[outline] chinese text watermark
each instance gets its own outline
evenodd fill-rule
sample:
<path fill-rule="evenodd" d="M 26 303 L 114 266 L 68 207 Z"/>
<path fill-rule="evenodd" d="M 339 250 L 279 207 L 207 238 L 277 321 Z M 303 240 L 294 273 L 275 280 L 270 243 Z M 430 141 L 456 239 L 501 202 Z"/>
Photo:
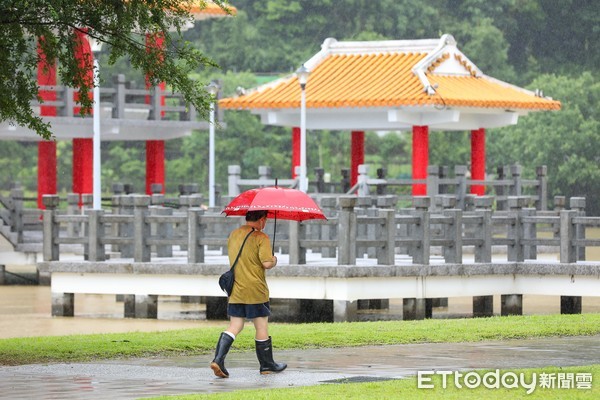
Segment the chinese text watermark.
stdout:
<path fill-rule="evenodd" d="M 506 371 L 501 371 L 497 369 L 494 371 L 474 371 L 466 372 L 446 370 L 432 370 L 418 371 L 417 376 L 417 388 L 422 389 L 433 389 L 436 387 L 435 376 L 439 376 L 441 380 L 441 388 L 446 389 L 449 383 L 453 383 L 454 387 L 458 389 L 466 388 L 471 389 L 477 388 L 482 386 L 489 389 L 516 389 L 521 388 L 525 389 L 527 394 L 530 394 L 538 388 L 543 389 L 570 389 L 591 390 L 593 377 L 591 373 L 579 372 L 581 373 L 564 373 L 556 372 L 550 373 L 540 372 L 542 373 L 533 372 L 529 374 Z"/>

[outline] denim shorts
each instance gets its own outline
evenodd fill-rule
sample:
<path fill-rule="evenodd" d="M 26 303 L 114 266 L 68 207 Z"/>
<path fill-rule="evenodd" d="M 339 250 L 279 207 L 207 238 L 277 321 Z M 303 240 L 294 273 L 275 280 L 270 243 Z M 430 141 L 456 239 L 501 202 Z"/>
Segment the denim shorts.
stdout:
<path fill-rule="evenodd" d="M 252 319 L 258 317 L 267 317 L 271 315 L 270 306 L 269 302 L 264 303 L 256 304 L 228 304 L 228 317 L 239 317 L 248 319 Z"/>

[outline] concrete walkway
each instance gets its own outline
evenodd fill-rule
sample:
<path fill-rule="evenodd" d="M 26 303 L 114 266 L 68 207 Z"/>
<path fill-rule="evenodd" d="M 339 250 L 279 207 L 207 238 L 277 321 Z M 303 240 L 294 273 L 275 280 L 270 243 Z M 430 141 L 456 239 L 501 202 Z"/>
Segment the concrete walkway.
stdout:
<path fill-rule="evenodd" d="M 252 352 L 230 353 L 226 365 L 231 375 L 229 379 L 217 379 L 208 367 L 212 357 L 208 355 L 189 357 L 152 358 L 84 363 L 59 364 L 0 367 L 0 399 L 135 399 L 163 395 L 218 392 L 256 388 L 276 388 L 336 383 L 335 380 L 360 381 L 403 378 L 414 375 L 420 370 L 470 370 L 484 368 L 514 368 L 587 365 L 600 363 L 600 336 L 592 336 L 450 344 L 420 344 L 350 348 L 275 351 L 275 360 L 288 362 L 288 369 L 281 374 L 259 375 L 256 357 Z"/>

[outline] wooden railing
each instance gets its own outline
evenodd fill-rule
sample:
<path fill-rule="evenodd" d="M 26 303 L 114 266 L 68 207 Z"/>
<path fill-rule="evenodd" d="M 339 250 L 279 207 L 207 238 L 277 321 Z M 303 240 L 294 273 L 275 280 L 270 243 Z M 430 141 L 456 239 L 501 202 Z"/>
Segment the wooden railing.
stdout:
<path fill-rule="evenodd" d="M 574 263 L 585 259 L 585 248 L 600 245 L 600 239 L 585 239 L 585 227 L 600 227 L 600 217 L 585 217 L 585 198 L 570 198 L 571 209 L 539 212 L 535 209 L 526 207 L 528 199 L 524 197 L 508 197 L 508 211 L 492 211 L 493 198 L 486 196 L 473 198 L 473 209 L 468 211 L 455 208 L 455 202 L 446 200 L 444 210 L 432 212 L 430 197 L 414 197 L 414 208 L 396 209 L 394 196 L 383 196 L 377 207 L 359 207 L 361 198 L 352 195 L 321 199 L 321 206 L 329 216 L 328 220 L 315 220 L 299 223 L 292 221 L 278 221 L 277 246 L 281 251 L 289 252 L 289 264 L 305 264 L 307 250 L 331 258 L 337 258 L 337 265 L 356 265 L 357 258 L 374 257 L 378 265 L 395 265 L 397 256 L 404 256 L 414 264 L 427 265 L 432 262 L 432 254 L 441 254 L 444 263 L 462 264 L 465 248 L 472 248 L 475 262 L 492 262 L 492 248 L 502 248 L 508 262 L 521 262 L 527 259 L 536 259 L 539 249 L 550 246 L 559 254 L 561 263 Z M 186 257 L 188 263 L 204 263 L 206 247 L 215 247 L 226 251 L 226 239 L 230 231 L 242 223 L 239 217 L 225 217 L 214 210 L 206 211 L 201 208 L 197 196 L 182 196 L 180 209 L 152 205 L 152 196 L 138 195 L 119 196 L 114 210 L 86 210 L 83 215 L 66 215 L 58 210 L 59 197 L 46 195 L 44 199 L 44 261 L 60 260 L 60 245 L 84 245 L 86 258 L 91 261 L 104 261 L 107 257 L 132 258 L 134 262 L 146 262 L 163 257 L 172 257 L 174 253 Z M 79 226 L 78 233 L 74 234 L 73 224 Z"/>
<path fill-rule="evenodd" d="M 126 119 L 138 119 L 174 121 L 184 121 L 195 122 L 197 118 L 196 109 L 191 105 L 186 103 L 181 94 L 164 91 L 157 87 L 149 89 L 139 89 L 133 88 L 131 83 L 126 81 L 124 75 L 120 74 L 113 77 L 113 87 L 100 87 L 101 111 L 103 118 Z M 47 100 L 42 103 L 36 102 L 31 103 L 35 107 L 55 107 L 58 117 L 70 117 L 79 116 L 78 109 L 81 107 L 74 102 L 74 94 L 80 90 L 69 87 L 57 85 L 59 86 L 40 86 L 40 91 L 55 93 L 57 100 Z M 91 112 L 86 116 L 91 118 Z"/>

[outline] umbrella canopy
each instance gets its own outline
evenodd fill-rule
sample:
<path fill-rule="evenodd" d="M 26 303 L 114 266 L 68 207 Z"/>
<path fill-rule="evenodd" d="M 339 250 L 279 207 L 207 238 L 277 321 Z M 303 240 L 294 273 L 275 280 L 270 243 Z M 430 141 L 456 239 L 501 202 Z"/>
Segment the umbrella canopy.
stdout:
<path fill-rule="evenodd" d="M 245 216 L 248 211 L 268 210 L 268 217 L 288 220 L 301 221 L 315 219 L 326 219 L 325 215 L 312 198 L 302 191 L 295 189 L 274 186 L 270 187 L 258 188 L 246 191 L 236 197 L 227 205 L 223 211 L 227 216 Z"/>

